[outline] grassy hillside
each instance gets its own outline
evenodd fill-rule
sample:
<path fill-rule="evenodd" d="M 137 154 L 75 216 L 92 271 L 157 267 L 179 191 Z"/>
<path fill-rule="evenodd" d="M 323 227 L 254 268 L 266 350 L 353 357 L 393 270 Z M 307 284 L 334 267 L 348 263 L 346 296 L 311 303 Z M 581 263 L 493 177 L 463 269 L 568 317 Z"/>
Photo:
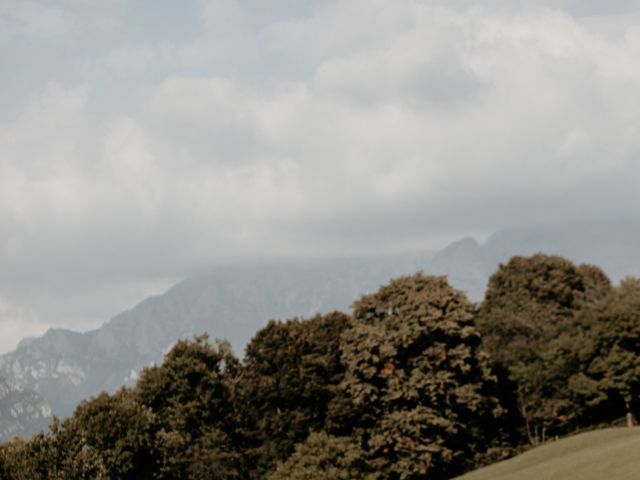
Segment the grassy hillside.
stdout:
<path fill-rule="evenodd" d="M 633 428 L 613 428 L 586 433 L 541 446 L 514 458 L 470 473 L 459 478 L 459 480 L 580 480 L 628 480 L 640 478 L 640 427 Z"/>

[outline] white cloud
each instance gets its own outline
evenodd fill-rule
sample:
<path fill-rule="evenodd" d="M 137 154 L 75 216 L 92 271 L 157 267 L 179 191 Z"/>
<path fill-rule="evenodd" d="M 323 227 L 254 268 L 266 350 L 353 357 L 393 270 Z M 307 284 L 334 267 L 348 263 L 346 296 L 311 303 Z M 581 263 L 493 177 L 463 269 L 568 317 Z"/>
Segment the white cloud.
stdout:
<path fill-rule="evenodd" d="M 69 33 L 75 29 L 77 25 L 75 18 L 67 13 L 63 9 L 35 1 L 25 0 L 18 2 L 3 2 L 0 6 L 0 17 L 6 29 L 4 33 L 13 36 L 32 38 L 42 38 L 53 37 Z"/>
<path fill-rule="evenodd" d="M 626 18 L 622 32 L 592 18 L 584 21 L 558 9 L 485 7 L 414 0 L 345 0 L 323 3 L 310 18 L 278 20 L 266 25 L 252 17 L 244 2 L 220 0 L 203 3 L 203 32 L 184 42 L 136 42 L 115 46 L 93 60 L 87 77 L 77 82 L 50 82 L 29 98 L 17 119 L 0 124 L 0 254 L 4 264 L 0 277 L 0 293 L 17 273 L 45 288 L 63 276 L 70 287 L 99 289 L 98 282 L 136 282 L 156 276 L 181 276 L 197 265 L 241 256 L 324 255 L 393 249 L 454 235 L 483 232 L 515 222 L 581 217 L 592 210 L 607 215 L 640 213 L 633 202 L 640 173 L 636 158 L 640 150 L 640 63 L 640 23 Z M 264 78 L 239 75 L 220 66 L 234 58 L 252 62 L 263 57 L 279 64 L 265 69 Z M 116 98 L 118 107 L 111 111 L 103 98 Z"/>
<path fill-rule="evenodd" d="M 297 55 L 314 66 L 311 77 L 293 82 L 283 79 L 264 88 L 229 77 L 174 75 L 148 88 L 148 95 L 123 117 L 100 122 L 87 109 L 88 89 L 53 86 L 29 105 L 19 121 L 3 135 L 3 145 L 9 149 L 5 168 L 21 173 L 26 191 L 35 191 L 34 175 L 47 177 L 47 186 L 19 205 L 34 203 L 33 197 L 66 212 L 80 208 L 85 221 L 90 209 L 113 211 L 113 219 L 126 198 L 125 225 L 160 222 L 166 211 L 197 206 L 193 213 L 211 221 L 242 223 L 242 218 L 290 221 L 305 207 L 307 214 L 328 217 L 371 207 L 370 216 L 381 202 L 446 202 L 462 188 L 496 191 L 502 182 L 533 190 L 541 181 L 548 188 L 624 167 L 636 149 L 638 100 L 635 89 L 640 72 L 634 61 L 639 42 L 631 25 L 623 42 L 595 33 L 569 15 L 551 9 L 519 12 L 445 8 L 442 4 L 405 0 L 396 3 L 344 0 L 318 9 L 315 17 L 271 26 L 272 41 L 297 50 Z M 239 2 L 228 1 L 205 4 L 205 25 L 223 24 L 232 29 L 249 21 Z M 126 72 L 155 62 L 156 50 L 141 46 L 106 57 L 106 64 Z"/>
<path fill-rule="evenodd" d="M 28 41 L 44 45 L 52 41 L 65 41 L 86 34 L 94 35 L 116 29 L 118 23 L 109 10 L 115 2 L 87 2 L 74 0 L 53 2 L 45 0 L 3 0 L 0 4 L 0 48 L 12 42 Z M 82 40 L 87 41 L 87 37 Z"/>
<path fill-rule="evenodd" d="M 208 33 L 225 32 L 235 33 L 239 30 L 249 21 L 249 13 L 243 7 L 242 3 L 237 0 L 201 0 L 203 8 L 203 15 L 205 27 Z"/>
<path fill-rule="evenodd" d="M 3 333 L 0 337 L 0 354 L 15 349 L 20 340 L 29 336 L 37 336 L 42 334 L 47 330 L 48 326 L 46 322 L 39 321 L 33 312 L 24 309 L 11 304 L 6 300 L 0 297 L 0 329 Z"/>

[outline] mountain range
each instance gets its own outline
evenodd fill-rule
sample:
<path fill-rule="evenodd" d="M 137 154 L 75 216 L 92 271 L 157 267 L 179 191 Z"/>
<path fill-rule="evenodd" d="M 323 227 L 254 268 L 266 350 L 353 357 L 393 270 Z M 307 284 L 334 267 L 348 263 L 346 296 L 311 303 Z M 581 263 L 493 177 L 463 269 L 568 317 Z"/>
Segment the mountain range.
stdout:
<path fill-rule="evenodd" d="M 23 340 L 16 350 L 0 356 L 0 373 L 27 387 L 44 394 L 56 415 L 65 416 L 70 414 L 79 401 L 103 390 L 112 391 L 123 385 L 133 384 L 143 366 L 162 361 L 163 356 L 177 340 L 208 332 L 211 337 L 230 340 L 236 353 L 241 353 L 244 346 L 258 329 L 269 320 L 311 316 L 317 313 L 348 309 L 353 300 L 363 293 L 374 290 L 391 277 L 422 269 L 428 259 L 421 255 L 302 262 L 224 266 L 182 281 L 162 295 L 145 299 L 135 307 L 116 316 L 100 328 L 82 333 L 53 328 L 40 337 Z"/>
<path fill-rule="evenodd" d="M 540 252 L 559 254 L 579 263 L 592 263 L 602 267 L 615 282 L 627 275 L 640 276 L 640 224 L 612 223 L 519 227 L 499 231 L 482 244 L 471 238 L 460 239 L 435 254 L 425 252 L 416 254 L 327 260 L 231 265 L 216 268 L 178 283 L 163 295 L 147 298 L 133 308 L 114 317 L 98 329 L 82 333 L 59 329 L 51 329 L 41 337 L 23 340 L 15 350 L 0 356 L 0 375 L 21 389 L 23 396 L 38 404 L 33 395 L 47 400 L 56 416 L 68 416 L 80 401 L 104 390 L 113 391 L 123 385 L 133 385 L 143 367 L 161 361 L 163 356 L 177 340 L 206 332 L 213 338 L 229 339 L 238 354 L 257 330 L 269 320 L 305 317 L 333 310 L 347 311 L 352 302 L 362 294 L 373 291 L 393 277 L 422 270 L 430 274 L 446 274 L 453 285 L 466 292 L 473 301 L 481 301 L 488 278 L 500 264 L 516 254 L 525 255 Z M 36 427 L 25 426 L 23 421 L 19 426 L 5 427 L 0 424 L 0 442 L 9 435 L 31 433 Z M 0 415 L 4 415 L 6 399 L 0 396 Z M 40 426 L 43 419 L 39 417 L 33 423 Z"/>
<path fill-rule="evenodd" d="M 579 224 L 515 227 L 502 230 L 490 236 L 482 246 L 474 238 L 465 238 L 452 243 L 435 255 L 429 263 L 426 272 L 436 274 L 447 274 L 453 285 L 462 290 L 474 301 L 480 301 L 483 297 L 488 279 L 501 263 L 508 261 L 513 255 L 531 255 L 538 252 L 560 255 L 576 263 L 589 263 L 600 267 L 605 271 L 612 281 L 617 282 L 626 276 L 640 276 L 640 224 L 619 221 Z"/>

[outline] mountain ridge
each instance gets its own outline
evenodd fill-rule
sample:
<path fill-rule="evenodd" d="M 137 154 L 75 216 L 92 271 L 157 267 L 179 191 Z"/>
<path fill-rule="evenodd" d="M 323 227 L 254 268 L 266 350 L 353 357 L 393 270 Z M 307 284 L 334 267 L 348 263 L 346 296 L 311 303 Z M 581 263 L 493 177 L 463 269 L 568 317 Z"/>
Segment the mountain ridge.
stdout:
<path fill-rule="evenodd" d="M 62 416 L 69 415 L 80 400 L 96 394 L 103 390 L 113 391 L 121 386 L 133 383 L 142 368 L 153 363 L 160 363 L 164 354 L 178 340 L 207 332 L 210 336 L 230 340 L 236 351 L 243 347 L 258 329 L 269 320 L 311 316 L 333 310 L 345 310 L 359 296 L 376 288 L 391 277 L 417 270 L 425 263 L 421 254 L 377 259 L 346 260 L 300 264 L 262 264 L 254 268 L 250 266 L 226 267 L 186 279 L 170 288 L 165 294 L 145 299 L 134 307 L 117 315 L 98 329 L 81 333 L 53 328 L 42 336 L 20 344 L 17 349 L 0 356 L 0 374 L 12 375 L 16 381 L 43 394 L 50 402 L 55 413 Z"/>
<path fill-rule="evenodd" d="M 61 416 L 69 415 L 80 401 L 104 390 L 111 392 L 123 385 L 132 385 L 143 367 L 161 361 L 163 356 L 177 340 L 207 332 L 211 337 L 229 339 L 238 354 L 255 332 L 269 320 L 311 316 L 333 310 L 348 311 L 352 302 L 394 277 L 422 270 L 430 274 L 446 274 L 456 288 L 466 291 L 472 301 L 481 301 L 488 278 L 500 264 L 514 255 L 529 255 L 540 251 L 564 256 L 575 262 L 593 263 L 602 267 L 615 282 L 628 274 L 640 275 L 640 226 L 633 224 L 594 224 L 523 227 L 501 230 L 492 235 L 482 245 L 470 236 L 456 241 L 434 254 L 426 252 L 416 254 L 297 262 L 226 265 L 183 280 L 163 294 L 145 299 L 132 308 L 117 315 L 97 329 L 82 333 L 52 328 L 41 337 L 21 342 L 17 349 L 0 356 L 0 374 L 44 396 L 49 402 L 54 413 Z"/>

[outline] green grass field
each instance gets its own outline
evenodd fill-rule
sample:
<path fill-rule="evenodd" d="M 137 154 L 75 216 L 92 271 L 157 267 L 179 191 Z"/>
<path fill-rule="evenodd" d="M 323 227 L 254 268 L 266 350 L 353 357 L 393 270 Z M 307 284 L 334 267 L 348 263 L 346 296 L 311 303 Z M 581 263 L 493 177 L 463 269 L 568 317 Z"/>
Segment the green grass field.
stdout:
<path fill-rule="evenodd" d="M 632 428 L 613 428 L 590 432 L 546 444 L 516 457 L 469 473 L 457 479 L 460 480 L 607 480 L 640 480 L 640 427 Z"/>

